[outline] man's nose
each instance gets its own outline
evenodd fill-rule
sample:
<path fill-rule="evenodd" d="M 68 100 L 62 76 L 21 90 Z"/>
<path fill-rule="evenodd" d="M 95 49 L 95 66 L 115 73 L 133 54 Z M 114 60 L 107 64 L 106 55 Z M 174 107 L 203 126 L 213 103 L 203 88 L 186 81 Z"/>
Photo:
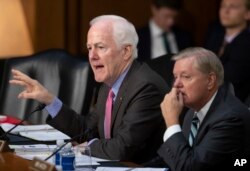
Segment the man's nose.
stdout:
<path fill-rule="evenodd" d="M 178 88 L 180 88 L 182 86 L 182 82 L 180 78 L 177 78 L 174 80 L 173 87 Z"/>
<path fill-rule="evenodd" d="M 89 49 L 89 58 L 90 60 L 94 60 L 98 58 L 98 56 L 95 49 L 91 49 L 90 51 Z"/>

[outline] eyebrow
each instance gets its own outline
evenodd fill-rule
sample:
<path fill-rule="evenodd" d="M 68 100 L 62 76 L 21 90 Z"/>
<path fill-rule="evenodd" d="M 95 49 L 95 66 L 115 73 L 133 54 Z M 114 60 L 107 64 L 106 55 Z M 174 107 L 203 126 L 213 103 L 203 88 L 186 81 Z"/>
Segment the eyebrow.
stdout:
<path fill-rule="evenodd" d="M 104 45 L 104 43 L 102 42 L 96 42 L 98 43 L 94 43 L 94 46 L 101 45 L 99 44 Z M 87 47 L 91 45 L 87 43 L 86 45 Z"/>
<path fill-rule="evenodd" d="M 180 75 L 183 74 L 191 74 L 186 71 L 182 71 L 181 70 Z M 173 72 L 173 75 L 175 75 L 177 74 Z"/>

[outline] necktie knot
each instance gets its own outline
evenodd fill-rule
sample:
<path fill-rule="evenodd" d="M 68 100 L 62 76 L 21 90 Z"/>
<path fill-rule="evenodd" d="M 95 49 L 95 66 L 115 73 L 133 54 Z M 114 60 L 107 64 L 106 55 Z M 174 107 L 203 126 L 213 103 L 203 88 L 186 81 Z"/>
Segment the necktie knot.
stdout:
<path fill-rule="evenodd" d="M 195 126 L 196 125 L 197 128 L 199 123 L 199 117 L 198 119 L 197 114 L 193 117 L 192 122 Z"/>
<path fill-rule="evenodd" d="M 108 95 L 108 98 L 112 99 L 112 101 L 115 96 L 114 92 L 113 92 L 111 88 Z"/>

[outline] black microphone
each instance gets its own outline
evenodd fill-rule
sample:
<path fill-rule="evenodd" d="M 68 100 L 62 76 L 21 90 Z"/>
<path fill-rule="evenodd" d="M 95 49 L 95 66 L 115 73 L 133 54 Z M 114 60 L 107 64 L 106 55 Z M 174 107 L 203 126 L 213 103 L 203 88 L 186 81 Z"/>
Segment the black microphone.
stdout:
<path fill-rule="evenodd" d="M 26 120 L 34 113 L 38 111 L 40 111 L 44 109 L 46 105 L 41 103 L 34 109 L 36 110 L 33 110 L 30 114 L 26 115 L 26 118 L 25 116 L 23 120 L 22 120 L 17 124 L 2 135 L 1 134 L 0 139 L 6 137 L 7 133 L 8 134 L 18 126 L 20 125 Z"/>
<path fill-rule="evenodd" d="M 62 145 L 55 151 L 49 156 L 44 160 L 47 161 L 48 160 L 61 150 L 62 148 L 66 146 L 66 145 L 74 140 L 75 140 L 81 137 L 86 137 L 84 138 L 85 140 L 87 135 L 89 135 L 87 134 L 93 130 L 89 128 L 87 128 L 84 132 L 80 134 L 75 136 Z"/>

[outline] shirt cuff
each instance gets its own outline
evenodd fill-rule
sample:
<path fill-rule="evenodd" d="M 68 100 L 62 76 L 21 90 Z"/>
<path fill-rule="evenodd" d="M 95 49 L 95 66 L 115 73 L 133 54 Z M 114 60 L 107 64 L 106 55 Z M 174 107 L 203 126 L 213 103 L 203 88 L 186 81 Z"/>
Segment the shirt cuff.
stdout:
<path fill-rule="evenodd" d="M 95 138 L 93 139 L 88 142 L 88 146 L 89 146 L 95 141 L 100 140 L 97 138 Z"/>
<path fill-rule="evenodd" d="M 60 100 L 56 97 L 55 97 L 52 103 L 46 106 L 45 108 L 52 118 L 56 117 L 60 110 L 61 110 L 62 106 L 62 101 Z"/>
<path fill-rule="evenodd" d="M 181 128 L 179 124 L 175 125 L 173 125 L 168 128 L 167 129 L 164 134 L 163 141 L 164 139 L 164 142 L 168 140 L 170 137 L 176 133 L 181 132 Z"/>

